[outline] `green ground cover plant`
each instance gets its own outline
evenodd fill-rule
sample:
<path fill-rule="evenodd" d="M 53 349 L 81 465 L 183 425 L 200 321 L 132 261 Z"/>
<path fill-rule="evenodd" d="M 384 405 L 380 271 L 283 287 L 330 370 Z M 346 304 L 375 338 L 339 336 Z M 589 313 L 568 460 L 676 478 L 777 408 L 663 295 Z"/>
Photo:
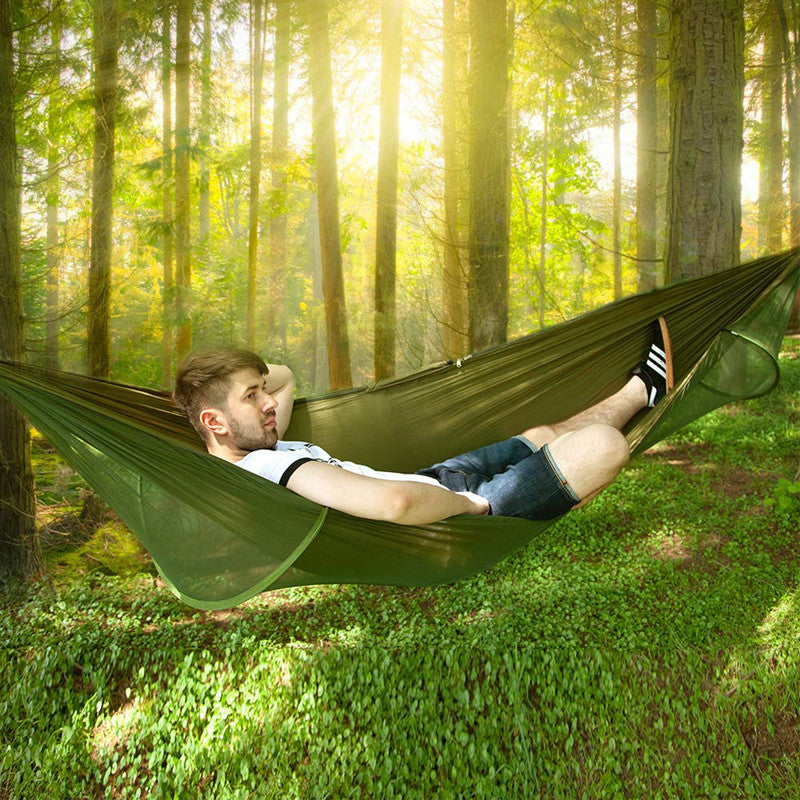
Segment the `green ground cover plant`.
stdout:
<path fill-rule="evenodd" d="M 513 557 L 471 580 L 436 588 L 329 586 L 268 592 L 229 612 L 199 612 L 178 603 L 156 577 L 147 556 L 113 516 L 97 512 L 77 536 L 84 487 L 38 442 L 36 454 L 43 524 L 55 530 L 45 537 L 48 576 L 32 584 L 4 588 L 0 600 L 0 798 L 101 798 L 795 798 L 800 796 L 800 518 L 792 485 L 800 457 L 800 341 L 787 339 L 782 356 L 783 382 L 771 395 L 710 414 L 635 461 L 598 500 L 567 517 Z"/>

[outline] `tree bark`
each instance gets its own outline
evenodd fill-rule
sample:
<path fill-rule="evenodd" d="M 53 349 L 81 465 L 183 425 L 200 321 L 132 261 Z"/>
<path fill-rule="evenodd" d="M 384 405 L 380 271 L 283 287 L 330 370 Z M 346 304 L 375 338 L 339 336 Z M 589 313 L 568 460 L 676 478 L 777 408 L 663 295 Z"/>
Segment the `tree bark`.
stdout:
<path fill-rule="evenodd" d="M 91 242 L 88 302 L 88 371 L 94 377 L 108 378 L 110 362 L 110 308 L 114 165 L 119 18 L 118 11 L 118 0 L 95 0 L 93 42 L 94 64 L 94 97 L 95 111 L 92 184 Z"/>
<path fill-rule="evenodd" d="M 760 251 L 774 253 L 780 251 L 782 244 L 783 213 L 783 74 L 782 31 L 776 1 L 767 4 L 764 21 L 764 57 L 762 91 L 762 133 L 760 159 L 758 247 Z"/>
<path fill-rule="evenodd" d="M 399 132 L 399 107 L 402 42 L 402 0 L 383 0 L 381 28 L 382 48 L 380 125 L 377 188 L 377 212 L 376 233 L 374 363 L 375 379 L 380 380 L 392 376 L 396 370 L 396 250 Z"/>
<path fill-rule="evenodd" d="M 271 177 L 273 194 L 272 213 L 270 224 L 270 256 L 269 301 L 267 307 L 267 331 L 278 338 L 285 345 L 286 334 L 285 315 L 283 310 L 287 264 L 287 221 L 286 206 L 289 117 L 289 69 L 291 53 L 290 48 L 290 0 L 276 0 L 274 72 Z"/>
<path fill-rule="evenodd" d="M 467 37 L 458 24 L 459 16 L 456 11 L 456 0 L 443 0 L 443 93 L 442 110 L 444 174 L 443 297 L 442 340 L 446 358 L 455 359 L 466 354 L 468 350 L 468 328 L 467 271 L 464 263 L 463 206 L 467 197 L 461 195 L 467 170 L 467 160 L 460 144 L 459 130 L 466 129 L 460 108 L 461 88 L 465 84 L 467 53 L 467 46 L 461 42 Z"/>
<path fill-rule="evenodd" d="M 175 252 L 176 258 L 175 265 L 176 281 L 175 289 L 177 328 L 176 346 L 178 359 L 182 358 L 192 347 L 191 300 L 190 199 L 190 67 L 192 0 L 178 0 L 176 21 L 175 100 Z"/>
<path fill-rule="evenodd" d="M 55 82 L 48 101 L 48 156 L 46 206 L 47 243 L 46 264 L 46 318 L 45 341 L 45 364 L 48 369 L 58 370 L 59 366 L 59 335 L 60 323 L 59 314 L 60 256 L 59 217 L 60 183 L 59 118 L 57 99 L 61 86 L 61 42 L 63 25 L 62 10 L 60 3 L 56 1 L 51 4 L 50 17 L 51 48 L 55 65 Z"/>
<path fill-rule="evenodd" d="M 20 224 L 20 174 L 15 125 L 15 86 L 12 17 L 12 0 L 0 0 L 0 174 L 3 178 L 0 182 L 0 358 L 22 361 L 24 353 L 23 313 L 21 283 Z M 27 426 L 23 417 L 5 396 L 0 393 L 0 578 L 26 576 L 38 568 L 38 545 L 35 533 L 35 508 Z"/>
<path fill-rule="evenodd" d="M 657 9 L 656 0 L 637 0 L 637 39 L 638 43 L 637 74 L 637 171 L 636 194 L 637 275 L 639 292 L 652 291 L 658 284 L 657 234 L 658 161 L 657 42 Z"/>
<path fill-rule="evenodd" d="M 508 80 L 508 39 L 506 3 L 495 0 L 470 0 L 471 50 L 469 90 L 470 94 L 470 195 L 469 276 L 470 350 L 477 351 L 504 342 L 507 334 L 508 306 L 509 227 L 508 188 L 509 175 L 507 94 Z"/>
<path fill-rule="evenodd" d="M 741 232 L 741 162 L 743 129 L 744 29 L 742 0 L 675 0 L 670 27 L 671 154 L 670 159 L 667 260 L 667 279 L 671 282 L 688 276 L 707 274 L 738 264 Z"/>
<path fill-rule="evenodd" d="M 352 382 L 338 213 L 338 187 L 334 117 L 327 9 L 327 0 L 305 0 L 309 19 L 311 60 L 310 67 L 313 112 L 312 131 L 316 168 L 321 257 L 322 263 L 330 385 L 332 390 L 350 387 Z"/>
<path fill-rule="evenodd" d="M 172 111 L 172 46 L 171 21 L 173 5 L 165 0 L 162 9 L 162 49 L 161 72 L 162 110 L 162 277 L 163 282 L 162 299 L 162 353 L 161 382 L 163 389 L 171 388 L 173 380 L 174 336 L 175 304 L 173 263 L 174 259 L 173 180 L 173 151 L 172 140 L 173 134 Z"/>
<path fill-rule="evenodd" d="M 247 346 L 252 349 L 255 347 L 257 277 L 258 265 L 260 184 L 262 159 L 261 126 L 264 51 L 263 18 L 263 5 L 261 0 L 251 0 L 251 57 L 250 62 L 251 86 L 251 112 L 249 182 L 248 264 L 247 277 L 246 334 Z"/>

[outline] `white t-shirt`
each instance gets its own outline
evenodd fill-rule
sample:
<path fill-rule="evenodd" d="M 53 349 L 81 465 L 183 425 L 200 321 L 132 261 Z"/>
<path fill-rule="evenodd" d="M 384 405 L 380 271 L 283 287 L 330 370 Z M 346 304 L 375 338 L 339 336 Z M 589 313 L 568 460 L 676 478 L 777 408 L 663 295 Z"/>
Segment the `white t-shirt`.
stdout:
<path fill-rule="evenodd" d="M 278 441 L 273 449 L 261 449 L 252 451 L 235 463 L 239 466 L 282 486 L 286 486 L 291 475 L 301 464 L 313 461 L 329 463 L 349 471 L 370 477 L 387 480 L 410 481 L 422 482 L 442 487 L 441 483 L 429 476 L 381 471 L 375 470 L 367 466 L 348 461 L 342 461 L 334 458 L 321 447 L 309 443 L 289 441 Z"/>

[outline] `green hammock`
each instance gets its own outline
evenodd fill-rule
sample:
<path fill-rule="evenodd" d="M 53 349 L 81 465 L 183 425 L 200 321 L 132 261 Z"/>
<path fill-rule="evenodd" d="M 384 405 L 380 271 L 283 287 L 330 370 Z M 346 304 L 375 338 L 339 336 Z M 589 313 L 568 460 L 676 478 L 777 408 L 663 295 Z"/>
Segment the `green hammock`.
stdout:
<path fill-rule="evenodd" d="M 229 463 L 206 454 L 192 429 L 161 392 L 0 361 L 0 386 L 119 515 L 150 552 L 163 579 L 183 601 L 198 608 L 215 609 L 233 606 L 268 588 L 330 583 L 432 585 L 454 581 L 489 567 L 535 537 L 550 524 L 503 517 L 458 516 L 439 523 L 413 527 L 359 519 L 324 508 Z M 297 402 L 286 439 L 315 441 L 337 456 L 392 471 L 412 471 L 460 452 L 517 434 L 524 428 L 566 418 L 618 389 L 649 343 L 651 321 L 661 314 L 667 318 L 673 342 L 677 389 L 655 409 L 637 416 L 626 432 L 634 451 L 641 451 L 688 422 L 727 402 L 768 392 L 780 379 L 776 359 L 800 276 L 800 249 L 622 300 L 575 319 L 453 363 L 443 363 L 414 374 L 360 389 Z"/>

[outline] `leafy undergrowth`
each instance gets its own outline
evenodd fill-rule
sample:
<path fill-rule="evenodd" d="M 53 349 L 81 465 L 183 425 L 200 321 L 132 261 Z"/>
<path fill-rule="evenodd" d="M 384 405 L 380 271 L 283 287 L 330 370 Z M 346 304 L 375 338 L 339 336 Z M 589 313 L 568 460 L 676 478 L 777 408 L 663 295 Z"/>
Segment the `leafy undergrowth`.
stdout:
<path fill-rule="evenodd" d="M 231 611 L 202 613 L 178 604 L 155 575 L 147 557 L 119 523 L 90 507 L 90 528 L 81 530 L 81 487 L 43 452 L 40 480 L 51 488 L 41 518 L 57 531 L 46 548 L 49 579 L 3 592 L 0 641 L 0 798 L 198 798 L 617 798 L 797 798 L 800 794 L 800 518 L 792 504 L 764 504 L 786 492 L 800 461 L 800 342 L 786 340 L 781 387 L 769 396 L 712 413 L 636 460 L 598 500 L 567 517 L 519 553 L 472 580 L 432 589 L 338 586 L 270 591 Z"/>

